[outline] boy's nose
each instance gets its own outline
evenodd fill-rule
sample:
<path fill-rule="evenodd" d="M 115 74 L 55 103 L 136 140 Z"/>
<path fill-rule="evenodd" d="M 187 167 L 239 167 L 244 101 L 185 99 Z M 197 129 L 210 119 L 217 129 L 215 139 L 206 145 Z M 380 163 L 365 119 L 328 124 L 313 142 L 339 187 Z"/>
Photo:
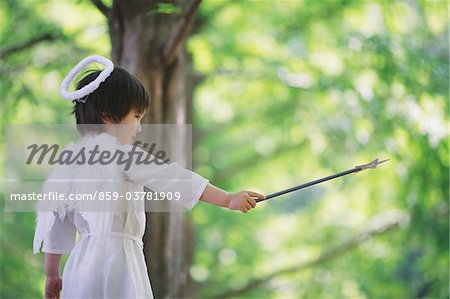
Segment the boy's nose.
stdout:
<path fill-rule="evenodd" d="M 142 131 L 142 127 L 140 123 L 138 123 L 137 128 L 137 133 L 140 133 Z"/>

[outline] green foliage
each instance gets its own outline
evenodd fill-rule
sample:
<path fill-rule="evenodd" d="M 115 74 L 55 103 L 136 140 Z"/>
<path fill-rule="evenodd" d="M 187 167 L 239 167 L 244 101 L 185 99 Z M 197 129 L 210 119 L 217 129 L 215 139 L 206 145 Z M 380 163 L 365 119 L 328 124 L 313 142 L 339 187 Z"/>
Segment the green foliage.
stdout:
<path fill-rule="evenodd" d="M 174 14 L 179 15 L 181 12 L 181 7 L 175 5 L 170 3 L 157 3 L 156 5 L 155 12 L 163 14 Z"/>
<path fill-rule="evenodd" d="M 448 206 L 449 192 L 448 147 L 448 11 L 444 2 L 321 1 L 257 2 L 252 1 L 230 2 L 206 1 L 201 10 L 202 30 L 188 42 L 195 70 L 206 78 L 196 90 L 195 104 L 197 135 L 196 170 L 227 190 L 254 189 L 269 193 L 379 158 L 391 158 L 390 162 L 379 169 L 348 177 L 262 204 L 248 215 L 239 215 L 204 205 L 194 210 L 193 217 L 197 225 L 197 249 L 192 274 L 199 284 L 202 296 L 210 297 L 241 287 L 253 279 L 316 259 L 319 254 L 348 240 L 367 227 L 375 215 L 381 223 L 392 212 L 410 216 L 408 224 L 374 237 L 330 261 L 291 274 L 281 275 L 240 296 L 259 298 L 448 298 L 448 270 L 449 234 Z"/>

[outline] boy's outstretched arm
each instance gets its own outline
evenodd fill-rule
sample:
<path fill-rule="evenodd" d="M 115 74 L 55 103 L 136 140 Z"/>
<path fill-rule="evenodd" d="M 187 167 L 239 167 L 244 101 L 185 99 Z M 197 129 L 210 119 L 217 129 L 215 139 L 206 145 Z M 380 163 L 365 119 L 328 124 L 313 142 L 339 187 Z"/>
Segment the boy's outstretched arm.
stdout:
<path fill-rule="evenodd" d="M 255 198 L 265 198 L 265 195 L 252 191 L 243 191 L 235 193 L 229 193 L 209 183 L 208 184 L 199 200 L 211 203 L 218 206 L 222 207 L 226 207 L 232 210 L 239 210 L 246 213 L 251 209 L 256 207 L 256 203 Z"/>

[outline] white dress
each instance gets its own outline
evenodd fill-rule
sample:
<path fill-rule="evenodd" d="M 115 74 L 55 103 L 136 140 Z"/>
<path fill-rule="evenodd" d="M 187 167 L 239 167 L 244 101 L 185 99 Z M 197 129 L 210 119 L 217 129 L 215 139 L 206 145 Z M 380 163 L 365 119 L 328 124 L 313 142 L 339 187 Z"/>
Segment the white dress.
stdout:
<path fill-rule="evenodd" d="M 33 248 L 35 254 L 39 253 L 42 242 L 42 252 L 59 254 L 70 253 L 64 268 L 62 277 L 63 283 L 61 298 L 153 298 L 152 291 L 143 252 L 142 237 L 145 231 L 146 217 L 143 208 L 143 201 L 125 201 L 129 206 L 127 213 L 122 206 L 120 212 L 92 212 L 81 210 L 82 202 L 66 203 L 52 203 L 52 212 L 37 212 L 36 227 Z M 176 184 L 177 178 L 184 177 L 188 174 L 192 179 L 192 196 L 182 199 L 181 204 L 189 210 L 197 203 L 207 184 L 208 180 L 176 164 L 133 166 L 127 171 L 116 164 L 99 167 L 74 165 L 56 167 L 43 188 L 43 192 L 54 191 L 67 194 L 72 193 L 93 193 L 93 188 L 97 191 L 131 192 L 143 190 L 143 185 L 155 191 L 167 191 Z M 115 138 L 108 134 L 104 133 L 99 135 L 84 137 L 77 143 L 73 143 L 66 148 L 73 150 L 78 150 L 82 147 L 88 148 L 95 144 L 120 147 Z M 163 185 L 156 183 L 158 177 L 170 177 L 174 179 Z M 79 178 L 88 178 L 97 179 L 97 183 L 79 183 Z M 64 180 L 55 184 L 49 184 L 48 182 L 63 177 Z"/>

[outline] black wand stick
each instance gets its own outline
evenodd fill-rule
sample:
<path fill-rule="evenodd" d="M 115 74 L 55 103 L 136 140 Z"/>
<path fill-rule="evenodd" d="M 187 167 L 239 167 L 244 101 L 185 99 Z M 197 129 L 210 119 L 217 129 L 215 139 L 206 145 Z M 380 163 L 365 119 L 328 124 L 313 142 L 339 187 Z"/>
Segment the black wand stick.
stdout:
<path fill-rule="evenodd" d="M 380 161 L 379 162 L 378 158 L 369 163 L 357 166 L 352 169 L 348 170 L 335 174 L 325 177 L 308 182 L 297 186 L 274 193 L 267 195 L 265 199 L 256 199 L 256 202 L 260 202 L 292 192 L 314 185 L 333 179 L 353 173 L 359 172 L 366 169 L 374 169 L 380 164 L 390 160 L 388 159 Z"/>

